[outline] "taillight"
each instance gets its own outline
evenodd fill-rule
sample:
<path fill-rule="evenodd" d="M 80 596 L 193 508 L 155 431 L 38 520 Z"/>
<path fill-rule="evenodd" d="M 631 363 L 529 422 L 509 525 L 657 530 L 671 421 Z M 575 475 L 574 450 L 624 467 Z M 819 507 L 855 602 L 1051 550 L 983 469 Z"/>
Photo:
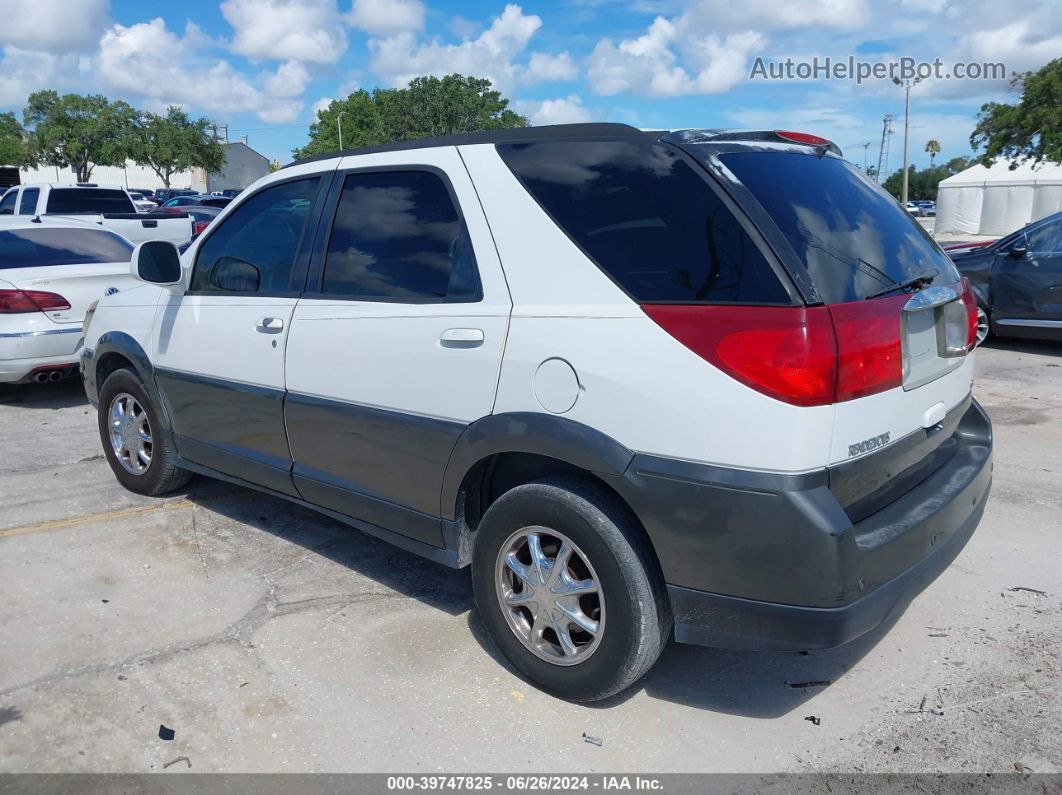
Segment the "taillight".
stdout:
<path fill-rule="evenodd" d="M 771 397 L 796 406 L 816 406 L 851 400 L 891 389 L 902 384 L 902 356 L 900 332 L 900 313 L 909 295 L 811 308 L 668 305 L 646 305 L 641 308 L 661 327 L 695 353 L 748 386 Z"/>
<path fill-rule="evenodd" d="M 978 307 L 976 297 L 973 291 L 972 285 L 967 277 L 963 277 L 961 281 L 961 296 L 967 312 L 967 350 L 971 350 L 975 347 L 977 338 Z"/>
<path fill-rule="evenodd" d="M 44 291 L 0 290 L 0 313 L 6 314 L 27 313 L 40 311 L 63 310 L 71 308 L 67 300 L 59 294 Z"/>
<path fill-rule="evenodd" d="M 193 235 L 199 235 L 206 229 L 210 222 L 205 220 L 203 221 L 193 221 Z"/>

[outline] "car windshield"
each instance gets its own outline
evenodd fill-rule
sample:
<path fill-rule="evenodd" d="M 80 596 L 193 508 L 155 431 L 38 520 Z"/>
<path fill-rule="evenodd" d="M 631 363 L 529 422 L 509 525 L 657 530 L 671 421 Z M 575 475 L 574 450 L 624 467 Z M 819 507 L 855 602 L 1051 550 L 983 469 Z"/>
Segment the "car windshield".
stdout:
<path fill-rule="evenodd" d="M 59 265 L 129 262 L 133 248 L 129 243 L 119 236 L 105 230 L 49 227 L 37 227 L 0 231 L 0 270 L 27 267 L 37 267 Z"/>
<path fill-rule="evenodd" d="M 936 285 L 958 282 L 959 272 L 922 226 L 885 191 L 847 162 L 837 158 L 785 152 L 741 152 L 720 155 L 720 160 L 754 196 L 786 237 L 798 257 L 802 260 L 826 304 L 862 300 L 914 278 L 937 270 Z"/>

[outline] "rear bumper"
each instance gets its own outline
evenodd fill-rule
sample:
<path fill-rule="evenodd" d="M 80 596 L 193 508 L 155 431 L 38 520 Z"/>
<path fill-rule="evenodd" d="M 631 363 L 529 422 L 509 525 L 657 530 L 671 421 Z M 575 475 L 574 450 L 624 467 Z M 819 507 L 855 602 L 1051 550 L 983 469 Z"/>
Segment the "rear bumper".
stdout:
<path fill-rule="evenodd" d="M 79 350 L 83 343 L 83 334 L 80 326 L 64 327 L 49 326 L 45 328 L 25 331 L 0 331 L 0 383 L 10 383 L 24 381 L 37 370 L 47 368 L 61 368 L 78 363 Z"/>
<path fill-rule="evenodd" d="M 870 630 L 900 611 L 949 565 L 969 539 L 982 516 L 992 477 L 991 423 L 977 402 L 962 403 L 945 422 L 946 432 L 915 441 L 922 452 L 932 446 L 933 454 L 911 465 L 914 448 L 901 446 L 869 456 L 857 472 L 839 469 L 795 475 L 748 472 L 638 455 L 624 474 L 610 480 L 637 513 L 650 535 L 669 588 L 678 641 L 736 649 L 801 650 L 839 646 Z M 878 483 L 888 471 L 895 490 Z M 891 493 L 887 505 L 876 498 Z M 866 488 L 857 490 L 857 475 Z"/>

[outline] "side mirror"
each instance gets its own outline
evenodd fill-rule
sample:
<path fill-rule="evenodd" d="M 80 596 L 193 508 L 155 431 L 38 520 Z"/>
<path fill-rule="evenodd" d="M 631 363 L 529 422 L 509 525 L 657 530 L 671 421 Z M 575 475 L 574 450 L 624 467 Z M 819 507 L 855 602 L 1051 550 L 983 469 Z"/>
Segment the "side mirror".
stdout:
<path fill-rule="evenodd" d="M 143 281 L 161 285 L 172 285 L 181 283 L 183 276 L 179 249 L 169 241 L 156 240 L 139 243 L 133 251 L 131 262 L 132 275 Z"/>
<path fill-rule="evenodd" d="M 1015 259 L 1025 259 L 1027 256 L 1027 246 L 1019 244 L 1012 247 L 1007 254 L 1008 258 Z"/>
<path fill-rule="evenodd" d="M 232 292 L 257 292 L 260 285 L 260 271 L 255 265 L 233 257 L 221 257 L 210 270 L 208 280 L 212 287 L 221 290 Z"/>

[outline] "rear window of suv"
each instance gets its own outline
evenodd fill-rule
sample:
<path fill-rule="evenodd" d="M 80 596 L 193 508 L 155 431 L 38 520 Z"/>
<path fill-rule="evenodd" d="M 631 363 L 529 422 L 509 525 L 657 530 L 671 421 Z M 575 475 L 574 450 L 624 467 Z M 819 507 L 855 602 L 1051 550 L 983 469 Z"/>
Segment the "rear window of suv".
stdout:
<path fill-rule="evenodd" d="M 701 174 L 673 147 L 644 141 L 553 141 L 496 145 L 500 156 L 540 205 L 562 229 L 605 273 L 635 300 L 642 303 L 703 303 L 792 304 L 790 296 L 760 249 Z"/>
<path fill-rule="evenodd" d="M 52 190 L 48 195 L 47 213 L 134 213 L 135 209 L 126 193 L 122 190 L 85 188 L 64 188 Z"/>
<path fill-rule="evenodd" d="M 809 272 L 824 301 L 831 304 L 863 300 L 899 283 L 937 270 L 936 285 L 958 282 L 959 276 L 952 263 L 916 219 L 904 210 L 889 193 L 845 161 L 834 157 L 784 152 L 742 152 L 719 155 L 722 163 L 740 180 L 773 219 Z"/>

